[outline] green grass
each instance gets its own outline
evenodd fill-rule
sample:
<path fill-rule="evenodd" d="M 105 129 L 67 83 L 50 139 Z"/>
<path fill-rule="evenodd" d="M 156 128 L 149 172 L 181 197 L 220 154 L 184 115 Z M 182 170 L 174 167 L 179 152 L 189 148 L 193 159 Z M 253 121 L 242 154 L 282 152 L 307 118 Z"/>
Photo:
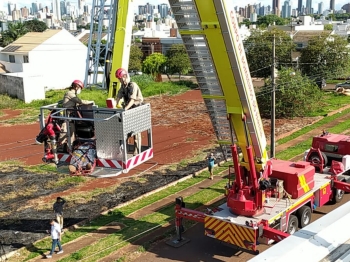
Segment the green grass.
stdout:
<path fill-rule="evenodd" d="M 331 116 L 328 116 L 313 124 L 305 127 L 284 138 L 278 140 L 277 142 L 279 145 L 290 141 L 310 131 L 318 128 L 335 120 L 336 119 L 346 115 L 350 113 L 350 109 L 347 109 L 339 113 L 335 114 Z M 322 131 L 321 129 L 320 132 Z"/>
<path fill-rule="evenodd" d="M 333 92 L 322 92 L 322 97 L 320 101 L 319 100 L 320 109 L 317 111 L 311 113 L 307 116 L 323 116 L 333 111 L 349 104 L 350 102 L 350 97 L 346 96 L 345 95 Z"/>
<path fill-rule="evenodd" d="M 58 260 L 64 262 L 73 261 L 77 258 L 84 258 L 84 261 L 95 261 L 108 255 L 117 249 L 126 245 L 133 240 L 140 238 L 143 232 L 147 231 L 151 228 L 158 227 L 167 223 L 174 219 L 174 208 L 175 204 L 171 204 L 171 205 L 164 207 L 157 211 L 138 220 L 130 219 L 126 217 L 127 212 L 122 208 L 112 212 L 118 216 L 117 220 L 127 226 L 121 230 L 121 231 L 110 235 L 97 241 L 91 248 L 91 246 L 83 248 L 68 257 Z M 196 209 L 205 204 L 223 195 L 226 181 L 222 180 L 221 181 L 188 197 L 184 198 L 184 202 L 186 203 L 186 207 L 192 209 Z"/>
<path fill-rule="evenodd" d="M 137 223 L 137 220 L 133 220 L 125 217 L 134 212 L 165 198 L 166 197 L 175 194 L 208 178 L 209 174 L 208 171 L 204 171 L 201 175 L 184 181 L 177 184 L 173 186 L 146 197 L 140 200 L 134 202 L 126 206 L 108 213 L 108 214 L 100 216 L 93 220 L 87 225 L 81 227 L 74 231 L 70 231 L 65 233 L 62 238 L 62 244 L 67 243 L 76 239 L 105 225 L 114 221 L 117 221 L 127 225 L 129 225 L 128 221 L 135 221 L 132 223 Z M 28 260 L 40 255 L 42 251 L 47 249 L 50 244 L 51 240 L 47 238 L 39 241 L 35 243 L 33 247 L 28 249 L 32 252 L 27 254 L 28 251 L 23 251 L 27 257 L 26 260 Z M 227 169 L 229 163 L 226 163 L 220 167 L 214 168 L 214 173 L 217 174 Z M 223 188 L 219 190 L 221 195 Z M 172 206 L 171 211 L 174 212 L 173 208 Z M 121 234 L 122 233 L 125 229 L 121 230 Z M 144 221 L 140 224 L 144 225 Z M 207 199 L 204 196 L 203 200 Z M 154 217 L 149 220 L 155 219 L 157 221 Z M 75 254 L 74 256 L 80 256 Z M 132 226 L 135 228 L 135 225 Z M 216 189 L 213 191 L 217 191 Z"/>
<path fill-rule="evenodd" d="M 312 143 L 312 137 L 300 143 L 288 148 L 287 150 L 277 153 L 276 156 L 277 158 L 287 160 L 292 158 L 298 155 L 303 154 L 306 150 L 310 148 Z M 340 123 L 333 127 L 328 129 L 327 131 L 331 133 L 335 133 L 338 134 L 346 131 L 349 130 L 350 122 L 350 120 L 347 120 L 341 123 Z"/>

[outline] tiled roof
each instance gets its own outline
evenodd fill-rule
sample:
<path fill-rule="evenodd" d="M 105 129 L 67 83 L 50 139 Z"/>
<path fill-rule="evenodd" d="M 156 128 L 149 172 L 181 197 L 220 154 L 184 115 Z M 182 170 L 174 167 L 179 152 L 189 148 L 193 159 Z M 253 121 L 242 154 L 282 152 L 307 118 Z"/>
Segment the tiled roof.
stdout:
<path fill-rule="evenodd" d="M 86 34 L 79 39 L 83 44 L 88 45 L 90 34 L 88 33 Z M 107 35 L 106 33 L 102 33 L 101 35 L 101 39 L 102 39 Z M 95 34 L 93 37 L 93 40 L 97 40 L 95 39 L 97 38 Z"/>
<path fill-rule="evenodd" d="M 0 52 L 5 52 L 26 53 L 32 50 L 59 32 L 61 31 L 59 30 L 47 30 L 43 32 L 30 32 L 19 38 L 18 39 L 7 46 L 2 50 Z"/>
<path fill-rule="evenodd" d="M 325 31 L 321 30 L 323 31 L 297 31 L 293 36 L 293 42 L 299 42 L 299 43 L 303 42 L 307 42 L 311 39 L 317 36 L 326 35 L 328 36 L 333 31 Z"/>

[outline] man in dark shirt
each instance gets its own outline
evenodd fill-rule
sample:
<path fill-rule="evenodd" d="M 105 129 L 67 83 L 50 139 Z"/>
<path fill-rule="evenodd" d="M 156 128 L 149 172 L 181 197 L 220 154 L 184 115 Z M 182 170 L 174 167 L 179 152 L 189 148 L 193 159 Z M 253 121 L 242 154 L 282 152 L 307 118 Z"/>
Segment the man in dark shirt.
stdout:
<path fill-rule="evenodd" d="M 57 197 L 56 201 L 53 205 L 53 210 L 56 215 L 56 219 L 61 228 L 62 232 L 63 230 L 63 207 L 66 202 L 63 198 L 59 197 Z"/>

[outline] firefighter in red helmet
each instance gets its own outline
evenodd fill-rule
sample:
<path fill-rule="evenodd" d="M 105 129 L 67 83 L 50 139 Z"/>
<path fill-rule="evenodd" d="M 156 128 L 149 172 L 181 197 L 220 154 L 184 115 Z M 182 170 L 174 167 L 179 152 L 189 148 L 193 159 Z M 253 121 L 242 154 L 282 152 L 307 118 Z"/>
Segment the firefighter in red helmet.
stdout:
<path fill-rule="evenodd" d="M 69 88 L 69 90 L 65 93 L 63 98 L 62 105 L 63 108 L 67 108 L 66 113 L 67 114 L 72 116 L 76 116 L 77 108 L 77 106 L 84 104 L 90 104 L 91 102 L 89 101 L 81 100 L 77 95 L 81 93 L 81 91 L 84 87 L 84 84 L 79 80 L 74 80 Z M 66 120 L 62 125 L 61 130 L 63 131 L 60 135 L 59 140 L 60 144 L 68 143 L 67 142 L 67 129 Z M 70 133 L 71 142 L 72 144 L 75 139 L 75 127 L 74 122 L 70 122 Z"/>
<path fill-rule="evenodd" d="M 133 82 L 130 81 L 130 77 L 128 73 L 125 69 L 121 68 L 120 68 L 116 71 L 115 75 L 117 79 L 118 78 L 121 84 L 121 86 L 117 94 L 116 100 L 116 104 L 118 105 L 120 100 L 123 99 L 123 108 L 126 110 L 142 105 L 143 101 L 143 96 L 141 91 L 137 83 Z M 134 150 L 134 155 L 141 153 L 141 134 L 133 134 L 135 143 Z"/>
<path fill-rule="evenodd" d="M 68 91 L 64 94 L 63 101 L 63 107 L 65 108 L 69 108 L 74 109 L 77 105 L 82 104 L 83 104 L 83 102 L 77 95 L 81 93 L 81 91 L 84 87 L 84 84 L 79 80 L 74 80 L 71 85 Z"/>

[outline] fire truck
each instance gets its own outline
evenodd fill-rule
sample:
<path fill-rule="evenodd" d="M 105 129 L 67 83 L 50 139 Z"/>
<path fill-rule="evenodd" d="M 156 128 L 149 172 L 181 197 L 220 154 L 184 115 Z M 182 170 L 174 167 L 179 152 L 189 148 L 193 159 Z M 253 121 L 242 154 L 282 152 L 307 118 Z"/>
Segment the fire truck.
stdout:
<path fill-rule="evenodd" d="M 310 223 L 312 211 L 335 199 L 335 190 L 350 191 L 350 186 L 337 178 L 343 173 L 335 172 L 336 168 L 322 167 L 316 172 L 314 163 L 306 161 L 291 162 L 268 157 L 266 149 L 266 141 L 243 44 L 240 36 L 234 1 L 226 0 L 170 0 L 169 2 L 191 62 L 195 74 L 220 144 L 231 148 L 234 172 L 234 179 L 229 179 L 225 188 L 226 202 L 214 209 L 204 212 L 188 209 L 181 196 L 176 198 L 175 216 L 177 237 L 167 243 L 178 248 L 189 240 L 183 237 L 183 220 L 186 219 L 204 223 L 204 235 L 253 253 L 258 253 L 257 246 L 260 242 L 268 244 L 281 241 Z M 222 135 L 223 124 L 230 136 Z M 343 158 L 344 164 L 348 167 L 348 158 Z M 243 155 L 241 159 L 238 155 L 239 149 Z"/>

